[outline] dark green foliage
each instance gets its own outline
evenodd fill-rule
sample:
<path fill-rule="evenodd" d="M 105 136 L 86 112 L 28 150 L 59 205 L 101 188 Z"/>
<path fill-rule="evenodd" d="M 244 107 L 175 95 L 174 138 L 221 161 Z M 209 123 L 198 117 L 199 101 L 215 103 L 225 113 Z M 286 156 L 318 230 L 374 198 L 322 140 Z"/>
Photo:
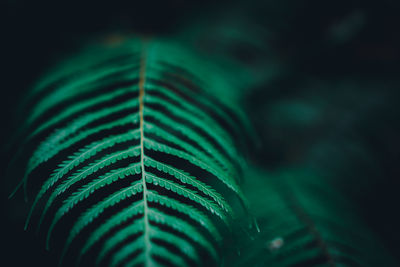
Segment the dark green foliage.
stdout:
<path fill-rule="evenodd" d="M 91 46 L 82 55 L 59 66 L 33 89 L 27 101 L 34 103 L 23 131 L 29 134 L 25 142 L 24 154 L 31 153 L 21 185 L 27 195 L 27 183 L 43 183 L 36 195 L 26 223 L 27 228 L 40 203 L 45 199 L 37 228 L 47 228 L 46 247 L 50 247 L 56 232 L 58 240 L 65 240 L 61 261 L 72 253 L 70 249 L 74 243 L 80 247 L 77 262 L 85 261 L 85 264 L 106 264 L 112 266 L 143 264 L 147 266 L 162 265 L 165 261 L 177 266 L 212 264 L 220 261 L 218 254 L 221 248 L 223 236 L 230 235 L 234 219 L 240 216 L 247 209 L 240 185 L 243 160 L 238 151 L 240 146 L 233 137 L 243 135 L 242 116 L 236 110 L 233 100 L 229 100 L 229 89 L 236 85 L 223 78 L 222 71 L 179 46 L 167 41 L 156 41 L 133 38 L 120 44 Z M 227 98 L 218 99 L 211 96 L 217 92 L 222 97 L 226 91 Z"/>
<path fill-rule="evenodd" d="M 24 140 L 16 162 L 20 164 L 27 158 L 27 168 L 17 168 L 25 173 L 20 186 L 33 202 L 24 227 L 44 232 L 46 247 L 60 253 L 60 262 L 66 266 L 78 263 L 82 266 L 155 266 L 207 266 L 212 265 L 235 266 L 394 266 L 391 257 L 379 240 L 358 215 L 357 204 L 346 198 L 359 194 L 365 196 L 374 189 L 368 176 L 377 164 L 365 141 L 357 135 L 341 136 L 348 126 L 360 122 L 366 136 L 380 135 L 364 126 L 380 120 L 369 118 L 380 94 L 358 92 L 353 85 L 299 84 L 311 91 L 297 90 L 297 78 L 285 72 L 276 55 L 272 56 L 265 41 L 269 34 L 263 27 L 257 27 L 244 17 L 216 17 L 195 29 L 191 23 L 186 31 L 175 39 L 186 44 L 186 48 L 166 40 L 134 38 L 117 35 L 108 37 L 103 43 L 87 47 L 80 54 L 55 67 L 28 93 L 24 123 L 17 140 Z M 272 88 L 279 78 L 288 82 L 281 92 Z M 249 151 L 253 160 L 263 166 L 262 170 L 244 161 Z M 249 113 L 247 118 L 241 113 L 248 99 Z M 257 133 L 249 136 L 253 131 L 250 121 L 255 122 Z"/>
<path fill-rule="evenodd" d="M 250 172 L 252 184 L 248 185 L 246 189 L 254 212 L 257 215 L 260 227 L 260 234 L 252 236 L 242 243 L 242 249 L 239 257 L 233 258 L 232 265 L 237 266 L 379 266 L 383 264 L 387 266 L 396 266 L 390 256 L 371 231 L 365 227 L 358 215 L 357 210 L 328 180 L 323 174 L 311 170 L 299 169 L 283 169 L 271 172 L 255 168 Z"/>

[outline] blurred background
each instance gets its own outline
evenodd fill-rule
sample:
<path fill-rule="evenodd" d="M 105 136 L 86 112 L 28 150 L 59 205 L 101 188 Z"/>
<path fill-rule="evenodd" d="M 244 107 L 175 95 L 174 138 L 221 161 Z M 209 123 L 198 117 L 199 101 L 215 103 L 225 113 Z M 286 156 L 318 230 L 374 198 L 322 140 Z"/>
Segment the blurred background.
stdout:
<path fill-rule="evenodd" d="M 340 0 L 332 1 L 247 0 L 191 1 L 178 0 L 152 1 L 53 1 L 3 0 L 2 16 L 3 36 L 1 111 L 3 149 L 18 126 L 18 120 L 11 120 L 18 107 L 18 101 L 44 71 L 61 57 L 76 52 L 82 43 L 105 34 L 131 32 L 175 38 L 214 55 L 233 59 L 254 74 L 254 85 L 241 92 L 243 103 L 260 139 L 258 145 L 250 154 L 251 159 L 261 165 L 271 169 L 287 166 L 307 166 L 324 171 L 335 177 L 335 182 L 345 195 L 356 203 L 365 222 L 379 237 L 388 251 L 400 260 L 400 218 L 399 214 L 400 194 L 400 110 L 399 106 L 400 88 L 400 1 L 392 0 L 371 1 Z M 3 217 L 2 238 L 2 255 L 14 266 L 54 264 L 54 257 L 37 244 L 35 234 L 23 232 L 23 227 L 28 205 L 6 199 L 21 177 L 5 178 L 1 188 Z M 2 153 L 2 170 L 6 170 L 8 159 L 13 155 Z"/>

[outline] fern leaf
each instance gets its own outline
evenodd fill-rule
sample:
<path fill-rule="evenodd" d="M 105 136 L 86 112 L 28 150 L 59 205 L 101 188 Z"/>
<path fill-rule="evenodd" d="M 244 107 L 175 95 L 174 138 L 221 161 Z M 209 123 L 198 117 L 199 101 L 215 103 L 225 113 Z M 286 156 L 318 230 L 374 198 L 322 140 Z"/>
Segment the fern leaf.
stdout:
<path fill-rule="evenodd" d="M 338 266 L 377 266 L 383 263 L 387 266 L 394 266 L 391 257 L 387 255 L 385 249 L 380 246 L 373 234 L 360 220 L 349 202 L 344 199 L 324 178 L 313 172 L 302 170 L 287 171 L 283 169 L 282 173 L 253 172 L 252 199 L 258 203 L 253 207 L 258 209 L 258 216 L 261 223 L 261 233 L 243 243 L 241 251 L 242 257 L 234 257 L 229 261 L 232 266 L 247 266 L 257 264 L 264 266 L 307 266 L 311 265 Z M 272 205 L 264 205 L 269 202 Z"/>
<path fill-rule="evenodd" d="M 26 222 L 27 226 L 40 200 L 49 195 L 40 214 L 38 228 L 48 223 L 43 218 L 50 218 L 46 239 L 47 248 L 55 231 L 68 230 L 61 256 L 61 262 L 72 261 L 69 256 L 75 244 L 81 245 L 77 263 L 102 264 L 108 261 L 110 266 L 139 264 L 147 266 L 161 266 L 165 263 L 181 266 L 196 264 L 207 260 L 218 261 L 217 252 L 226 233 L 232 233 L 234 220 L 243 209 L 237 205 L 237 199 L 247 209 L 246 202 L 239 184 L 243 162 L 234 134 L 238 134 L 244 128 L 238 122 L 240 118 L 234 104 L 225 99 L 214 98 L 211 92 L 223 88 L 230 91 L 227 81 L 208 62 L 199 60 L 189 51 L 165 41 L 147 41 L 132 39 L 119 47 L 88 49 L 81 58 L 63 64 L 36 86 L 29 95 L 33 104 L 25 128 L 30 130 L 25 144 L 32 144 L 23 152 L 31 155 L 21 184 L 27 189 L 27 179 L 42 183 L 34 200 Z M 38 170 L 44 170 L 48 177 L 38 177 Z M 95 253 L 94 260 L 86 257 L 89 253 Z M 199 67 L 200 63 L 211 67 Z"/>

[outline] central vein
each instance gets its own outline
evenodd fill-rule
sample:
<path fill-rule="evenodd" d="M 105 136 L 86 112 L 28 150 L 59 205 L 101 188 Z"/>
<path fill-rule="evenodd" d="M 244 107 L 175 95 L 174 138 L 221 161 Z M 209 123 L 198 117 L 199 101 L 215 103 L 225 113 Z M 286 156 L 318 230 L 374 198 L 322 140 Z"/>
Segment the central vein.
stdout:
<path fill-rule="evenodd" d="M 140 145 L 141 153 L 140 159 L 142 179 L 143 192 L 144 214 L 143 212 L 144 228 L 145 256 L 147 266 L 151 261 L 150 248 L 151 246 L 149 234 L 149 226 L 150 228 L 148 217 L 148 213 L 147 192 L 147 188 L 145 171 L 144 164 L 144 118 L 143 114 L 144 104 L 144 98 L 145 92 L 144 88 L 146 79 L 145 80 L 146 74 L 146 65 L 147 61 L 146 54 L 146 44 L 144 44 L 140 66 L 139 81 L 139 106 L 140 126 L 139 124 L 140 130 Z"/>

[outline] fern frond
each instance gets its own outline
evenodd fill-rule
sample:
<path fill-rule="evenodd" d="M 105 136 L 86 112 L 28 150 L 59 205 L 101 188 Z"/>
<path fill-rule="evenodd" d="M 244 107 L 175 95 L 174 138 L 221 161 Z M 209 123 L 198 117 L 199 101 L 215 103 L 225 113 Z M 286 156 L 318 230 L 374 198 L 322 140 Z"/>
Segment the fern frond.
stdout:
<path fill-rule="evenodd" d="M 378 266 L 382 263 L 386 266 L 394 266 L 391 258 L 381 246 L 374 235 L 360 220 L 351 204 L 330 185 L 325 177 L 311 171 L 299 170 L 283 170 L 282 173 L 256 172 L 252 173 L 254 183 L 251 188 L 254 207 L 258 214 L 258 218 L 261 223 L 261 233 L 243 243 L 241 251 L 242 257 L 235 257 L 231 260 L 232 266 L 249 266 L 257 264 L 264 266 L 312 266 L 316 265 L 333 266 Z"/>
<path fill-rule="evenodd" d="M 89 49 L 82 58 L 63 64 L 29 94 L 34 104 L 24 128 L 30 130 L 25 144 L 31 144 L 25 153 L 31 154 L 22 183 L 26 190 L 28 179 L 42 183 L 34 200 L 26 222 L 27 227 L 40 201 L 48 194 L 38 222 L 38 228 L 48 223 L 44 218 L 50 218 L 46 239 L 46 248 L 57 231 L 68 229 L 60 262 L 71 261 L 69 256 L 75 244 L 80 245 L 78 264 L 84 261 L 100 264 L 107 262 L 112 266 L 141 264 L 147 266 L 161 266 L 165 263 L 180 266 L 199 264 L 205 260 L 218 261 L 217 254 L 225 234 L 232 233 L 234 219 L 248 207 L 240 186 L 243 161 L 235 137 L 243 130 L 235 104 L 227 99 L 217 99 L 212 94 L 213 90 L 230 90 L 231 86 L 223 76 L 218 76 L 215 66 L 198 59 L 190 52 L 175 44 L 163 41 L 146 41 L 133 39 L 118 47 Z M 90 253 L 95 253 L 94 260 L 84 256 Z M 35 174 L 43 172 L 49 177 L 39 177 Z M 36 145 L 33 151 L 29 151 L 32 145 Z"/>

